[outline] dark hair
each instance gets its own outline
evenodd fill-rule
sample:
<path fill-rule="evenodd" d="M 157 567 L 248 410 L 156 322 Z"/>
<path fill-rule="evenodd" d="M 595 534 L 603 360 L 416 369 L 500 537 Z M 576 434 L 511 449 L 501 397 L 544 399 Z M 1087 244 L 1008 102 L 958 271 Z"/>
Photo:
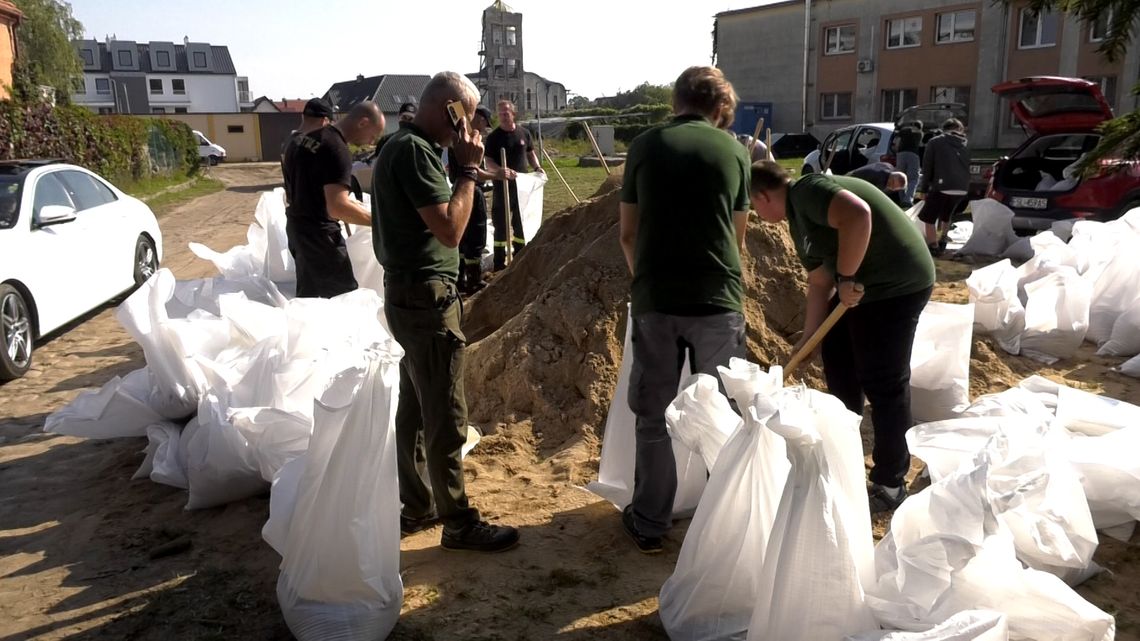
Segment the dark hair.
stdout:
<path fill-rule="evenodd" d="M 751 165 L 751 193 L 772 191 L 788 185 L 791 181 L 791 174 L 777 162 L 769 160 L 759 160 Z"/>
<path fill-rule="evenodd" d="M 963 123 L 959 120 L 955 118 L 949 118 L 943 122 L 941 128 L 944 132 L 947 131 L 962 131 L 964 127 Z"/>

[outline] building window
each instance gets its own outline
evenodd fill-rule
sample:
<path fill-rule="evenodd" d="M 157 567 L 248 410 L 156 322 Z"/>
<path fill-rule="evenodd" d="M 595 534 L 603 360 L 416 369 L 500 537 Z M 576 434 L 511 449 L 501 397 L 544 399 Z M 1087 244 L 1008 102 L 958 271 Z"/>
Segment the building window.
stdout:
<path fill-rule="evenodd" d="M 174 113 L 177 114 L 183 114 L 188 113 L 188 109 L 184 107 L 175 107 L 174 109 Z"/>
<path fill-rule="evenodd" d="M 931 88 L 930 101 L 936 103 L 959 103 L 965 105 L 968 111 L 970 103 L 971 88 L 968 86 L 950 87 L 942 86 L 935 86 Z"/>
<path fill-rule="evenodd" d="M 1109 9 L 1098 16 L 1096 20 L 1089 24 L 1089 42 L 1094 43 L 1102 42 L 1108 37 L 1109 27 L 1113 20 L 1113 11 Z"/>
<path fill-rule="evenodd" d="M 826 93 L 820 95 L 820 120 L 838 120 L 851 118 L 852 93 Z"/>
<path fill-rule="evenodd" d="M 176 95 L 184 95 L 186 92 L 184 79 L 172 79 L 172 93 Z"/>
<path fill-rule="evenodd" d="M 493 77 L 499 79 L 505 78 L 505 67 L 503 59 L 499 58 L 495 58 L 493 61 Z"/>
<path fill-rule="evenodd" d="M 103 95 L 109 95 L 111 92 L 110 80 L 107 78 L 96 78 L 95 80 L 96 94 Z"/>
<path fill-rule="evenodd" d="M 897 89 L 895 90 L 886 90 L 882 92 L 883 101 L 882 120 L 888 122 L 893 122 L 902 111 L 917 104 L 917 89 Z"/>
<path fill-rule="evenodd" d="M 237 134 L 244 133 L 244 125 L 227 125 L 227 132 L 233 134 Z"/>
<path fill-rule="evenodd" d="M 87 92 L 85 80 L 83 77 L 72 78 L 72 89 L 73 93 L 78 94 L 86 94 Z"/>
<path fill-rule="evenodd" d="M 503 32 L 501 27 L 496 26 L 492 28 L 492 43 L 495 45 L 501 45 L 503 42 Z"/>
<path fill-rule="evenodd" d="M 1086 76 L 1084 79 L 1098 84 L 1103 95 L 1108 104 L 1115 110 L 1116 106 L 1117 80 L 1116 76 Z"/>
<path fill-rule="evenodd" d="M 973 41 L 975 37 L 976 13 L 973 9 L 948 13 L 939 14 L 937 18 L 937 29 L 936 43 L 941 44 Z"/>
<path fill-rule="evenodd" d="M 533 109 L 532 102 L 532 91 L 529 87 L 526 90 L 526 107 L 525 107 L 528 111 Z"/>
<path fill-rule="evenodd" d="M 518 71 L 517 60 L 513 59 L 507 59 L 507 71 L 508 77 L 513 78 L 518 78 Z"/>
<path fill-rule="evenodd" d="M 851 53 L 855 52 L 856 29 L 856 25 L 841 25 L 843 26 L 829 27 L 825 30 L 825 55 L 833 55 Z"/>
<path fill-rule="evenodd" d="M 165 114 L 167 110 L 163 107 L 152 107 L 151 113 L 154 114 Z"/>
<path fill-rule="evenodd" d="M 901 19 L 889 20 L 887 24 L 887 42 L 886 47 L 890 49 L 905 48 L 921 46 L 922 42 L 922 17 L 911 17 Z"/>
<path fill-rule="evenodd" d="M 1037 13 L 1027 8 L 1022 8 L 1020 15 L 1020 25 L 1019 48 L 1026 49 L 1056 46 L 1058 27 L 1058 21 L 1057 14 L 1051 11 Z"/>
<path fill-rule="evenodd" d="M 125 67 L 129 67 L 133 65 L 133 60 L 130 50 L 119 50 L 117 54 L 117 58 L 119 66 Z"/>
<path fill-rule="evenodd" d="M 170 53 L 167 51 L 156 51 L 156 60 L 157 66 L 162 67 L 167 67 L 167 68 L 171 66 Z"/>
<path fill-rule="evenodd" d="M 195 68 L 204 68 L 207 66 L 207 62 L 206 53 L 201 51 L 197 51 L 193 53 L 193 60 Z"/>
<path fill-rule="evenodd" d="M 517 31 L 515 26 L 506 26 L 506 42 L 507 46 L 517 46 Z"/>
<path fill-rule="evenodd" d="M 163 94 L 163 84 L 162 79 L 154 78 L 149 79 L 149 86 L 150 94 L 156 94 L 160 95 Z"/>
<path fill-rule="evenodd" d="M 109 115 L 113 114 L 113 109 L 110 107 L 98 107 L 98 114 L 103 115 Z"/>
<path fill-rule="evenodd" d="M 89 49 L 81 49 L 80 53 L 83 63 L 85 67 L 91 67 L 95 66 L 94 55 L 93 51 Z"/>

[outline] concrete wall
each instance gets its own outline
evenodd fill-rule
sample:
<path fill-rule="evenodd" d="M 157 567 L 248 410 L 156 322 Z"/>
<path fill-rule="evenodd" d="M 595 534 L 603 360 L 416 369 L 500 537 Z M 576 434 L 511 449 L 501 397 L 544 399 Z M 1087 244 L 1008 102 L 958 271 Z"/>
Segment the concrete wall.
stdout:
<path fill-rule="evenodd" d="M 144 114 L 150 113 L 152 107 L 164 107 L 172 114 L 174 107 L 184 107 L 191 113 L 240 112 L 234 75 L 217 75 L 139 74 L 144 80 L 143 95 L 137 96 L 132 92 L 130 99 L 131 113 Z M 114 87 L 111 95 L 100 95 L 96 93 L 95 78 L 106 78 L 125 79 L 133 86 L 132 76 L 121 74 L 93 73 L 85 73 L 86 93 L 72 95 L 73 102 L 96 110 L 100 107 L 114 106 Z M 163 94 L 149 94 L 149 78 L 158 78 L 163 80 Z M 184 80 L 186 91 L 184 95 L 173 94 L 172 80 L 176 78 Z M 120 109 L 127 110 L 120 94 Z"/>
<path fill-rule="evenodd" d="M 193 129 L 202 132 L 210 141 L 223 147 L 227 153 L 227 161 L 233 162 L 260 161 L 264 159 L 259 118 L 270 114 L 240 113 L 220 113 L 218 114 L 168 114 L 148 117 L 160 117 L 184 122 Z M 230 127 L 240 128 L 242 131 L 230 131 Z M 272 160 L 279 158 L 275 155 L 267 159 Z"/>
<path fill-rule="evenodd" d="M 0 100 L 10 98 L 10 90 L 13 80 L 12 73 L 15 60 L 15 49 L 16 45 L 14 27 L 0 16 Z"/>
<path fill-rule="evenodd" d="M 804 11 L 802 6 L 788 5 L 761 12 L 742 13 L 723 16 L 718 20 L 718 52 L 717 65 L 733 85 L 742 102 L 770 102 L 773 106 L 772 132 L 800 132 L 803 107 L 803 27 Z"/>

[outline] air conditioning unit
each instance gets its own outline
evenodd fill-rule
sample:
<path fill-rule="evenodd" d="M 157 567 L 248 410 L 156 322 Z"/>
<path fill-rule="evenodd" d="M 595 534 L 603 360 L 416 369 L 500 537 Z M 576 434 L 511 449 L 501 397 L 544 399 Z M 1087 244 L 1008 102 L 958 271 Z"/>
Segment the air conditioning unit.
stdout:
<path fill-rule="evenodd" d="M 871 59 L 862 59 L 857 61 L 857 71 L 860 73 L 871 73 L 874 69 L 874 61 Z"/>

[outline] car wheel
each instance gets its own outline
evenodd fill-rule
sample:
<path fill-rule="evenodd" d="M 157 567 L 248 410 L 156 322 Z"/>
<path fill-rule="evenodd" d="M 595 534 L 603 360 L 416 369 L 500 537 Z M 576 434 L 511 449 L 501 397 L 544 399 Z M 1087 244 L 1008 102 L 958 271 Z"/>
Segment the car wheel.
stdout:
<path fill-rule="evenodd" d="M 811 165 L 807 165 L 805 164 L 801 170 L 801 175 L 807 175 L 815 172 Z"/>
<path fill-rule="evenodd" d="M 0 351 L 0 380 L 11 380 L 22 376 L 30 369 L 33 347 L 33 325 L 28 305 L 21 293 L 13 287 L 5 284 L 0 286 Z"/>
<path fill-rule="evenodd" d="M 156 249 L 154 243 L 146 236 L 140 235 L 136 243 L 134 258 L 134 282 L 136 287 L 140 286 L 148 280 L 158 270 L 158 261 Z"/>
<path fill-rule="evenodd" d="M 219 163 L 220 159 L 218 156 L 214 155 L 210 155 L 208 158 L 208 164 L 211 166 L 215 166 Z"/>

